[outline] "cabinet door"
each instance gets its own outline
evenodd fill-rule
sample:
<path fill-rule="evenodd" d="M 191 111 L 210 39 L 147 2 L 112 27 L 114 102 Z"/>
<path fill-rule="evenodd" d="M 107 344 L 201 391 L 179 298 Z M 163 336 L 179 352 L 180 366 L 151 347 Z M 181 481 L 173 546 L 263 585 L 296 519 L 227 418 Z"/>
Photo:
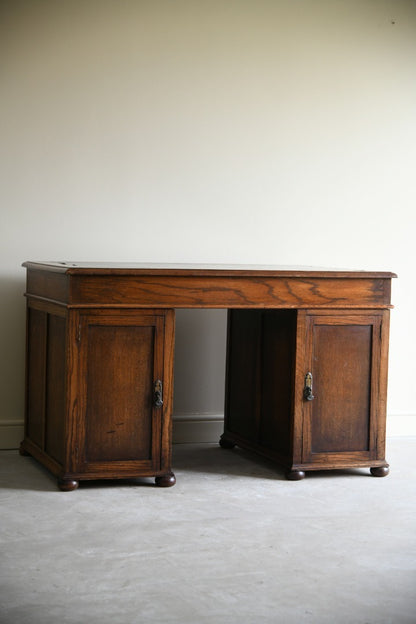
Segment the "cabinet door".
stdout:
<path fill-rule="evenodd" d="M 387 348 L 387 312 L 376 313 L 319 313 L 306 316 L 306 340 L 305 387 L 312 385 L 311 390 L 306 390 L 303 397 L 303 463 L 318 464 L 324 468 L 364 464 L 372 460 L 384 458 L 385 407 L 386 393 L 386 374 L 383 353 Z"/>
<path fill-rule="evenodd" d="M 79 414 L 78 427 L 74 435 L 77 440 L 73 447 L 76 451 L 75 463 L 76 471 L 95 476 L 120 476 L 124 473 L 131 475 L 155 475 L 164 468 L 163 463 L 169 463 L 171 402 L 172 386 L 168 363 L 171 359 L 170 346 L 173 341 L 173 312 L 167 311 L 158 313 L 142 311 L 91 311 L 80 314 L 79 333 Z M 155 396 L 156 390 L 163 395 Z"/>

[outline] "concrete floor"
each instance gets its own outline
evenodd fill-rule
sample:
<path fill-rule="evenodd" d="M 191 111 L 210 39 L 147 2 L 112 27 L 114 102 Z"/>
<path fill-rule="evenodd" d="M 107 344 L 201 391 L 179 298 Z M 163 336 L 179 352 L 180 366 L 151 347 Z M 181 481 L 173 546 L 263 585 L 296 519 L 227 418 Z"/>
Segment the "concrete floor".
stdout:
<path fill-rule="evenodd" d="M 391 438 L 388 442 L 388 456 L 392 470 L 388 478 L 372 478 L 367 470 L 309 473 L 304 481 L 290 483 L 268 463 L 240 450 L 226 451 L 215 445 L 176 445 L 173 451 L 177 485 L 169 489 L 157 489 L 144 479 L 141 485 L 124 482 L 84 482 L 76 492 L 64 493 L 57 490 L 54 479 L 31 458 L 19 456 L 15 451 L 0 452 L 1 516 L 1 567 L 0 624 L 134 624 L 138 623 L 223 624 L 416 624 L 416 555 L 415 438 Z"/>

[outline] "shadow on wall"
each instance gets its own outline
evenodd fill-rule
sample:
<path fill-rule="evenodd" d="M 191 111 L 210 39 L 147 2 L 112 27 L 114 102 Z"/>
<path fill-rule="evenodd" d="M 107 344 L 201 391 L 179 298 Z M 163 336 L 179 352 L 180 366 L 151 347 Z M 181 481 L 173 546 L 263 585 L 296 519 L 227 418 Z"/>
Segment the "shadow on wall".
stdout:
<path fill-rule="evenodd" d="M 226 336 L 227 310 L 187 310 L 181 309 L 176 312 L 174 380 L 174 415 L 207 414 L 223 414 L 224 404 L 225 372 Z"/>
<path fill-rule="evenodd" d="M 0 289 L 1 295 L 0 318 L 0 395 L 2 399 L 2 408 L 0 414 L 0 443 L 1 441 L 1 426 L 7 422 L 9 424 L 16 421 L 23 423 L 24 413 L 24 389 L 25 367 L 25 311 L 26 305 L 24 296 L 25 288 L 25 280 L 24 275 L 20 278 L 6 275 L 0 275 Z"/>

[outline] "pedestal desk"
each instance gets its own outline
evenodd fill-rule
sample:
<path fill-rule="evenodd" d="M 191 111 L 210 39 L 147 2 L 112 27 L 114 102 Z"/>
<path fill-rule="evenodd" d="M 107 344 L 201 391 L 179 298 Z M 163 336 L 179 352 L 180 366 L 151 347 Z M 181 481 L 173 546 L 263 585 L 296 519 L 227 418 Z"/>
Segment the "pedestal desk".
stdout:
<path fill-rule="evenodd" d="M 375 477 L 389 474 L 385 454 L 386 405 L 390 293 L 394 273 L 271 267 L 108 264 L 59 262 L 27 262 L 27 354 L 25 435 L 20 451 L 33 456 L 57 476 L 61 490 L 74 490 L 81 480 L 153 476 L 158 486 L 172 486 L 176 481 L 171 465 L 171 447 L 175 308 L 228 308 L 227 353 L 224 432 L 219 443 L 226 449 L 236 445 L 257 452 L 285 468 L 288 479 L 299 480 L 310 470 L 368 467 Z"/>

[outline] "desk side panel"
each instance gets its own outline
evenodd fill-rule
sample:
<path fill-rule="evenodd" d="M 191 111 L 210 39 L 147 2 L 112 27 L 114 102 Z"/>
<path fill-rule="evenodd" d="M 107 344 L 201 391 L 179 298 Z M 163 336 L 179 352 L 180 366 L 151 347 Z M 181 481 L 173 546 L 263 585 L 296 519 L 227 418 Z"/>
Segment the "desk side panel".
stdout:
<path fill-rule="evenodd" d="M 261 405 L 261 339 L 262 313 L 257 310 L 229 310 L 228 317 L 227 358 L 226 377 L 225 418 L 225 433 L 236 434 L 244 439 L 257 440 Z"/>
<path fill-rule="evenodd" d="M 26 295 L 51 301 L 64 303 L 68 303 L 69 282 L 69 278 L 66 274 L 52 271 L 27 269 L 27 278 Z"/>
<path fill-rule="evenodd" d="M 28 443 L 53 461 L 63 465 L 64 459 L 64 432 L 66 397 L 65 370 L 66 356 L 66 321 L 65 314 L 57 314 L 57 308 L 62 311 L 58 306 L 39 305 L 29 299 L 27 310 L 27 371 L 26 394 L 26 420 L 24 448 Z"/>
<path fill-rule="evenodd" d="M 233 310 L 229 312 L 227 358 L 227 373 L 224 439 L 289 466 L 292 460 L 292 411 L 297 311 L 293 310 Z"/>
<path fill-rule="evenodd" d="M 297 313 L 293 310 L 269 310 L 264 312 L 262 350 L 262 410 L 258 441 L 261 446 L 274 451 L 289 461 L 292 453 L 293 392 Z"/>

